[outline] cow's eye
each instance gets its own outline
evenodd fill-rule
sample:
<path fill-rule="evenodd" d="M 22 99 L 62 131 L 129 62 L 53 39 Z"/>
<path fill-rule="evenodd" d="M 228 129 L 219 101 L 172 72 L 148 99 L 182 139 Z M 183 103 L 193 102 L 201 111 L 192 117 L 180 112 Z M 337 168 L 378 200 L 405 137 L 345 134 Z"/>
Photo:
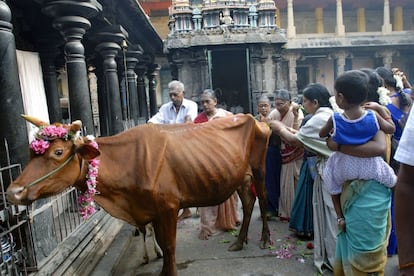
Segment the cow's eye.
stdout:
<path fill-rule="evenodd" d="M 59 149 L 55 150 L 55 155 L 57 156 L 61 156 L 63 154 L 63 150 L 62 149 Z"/>

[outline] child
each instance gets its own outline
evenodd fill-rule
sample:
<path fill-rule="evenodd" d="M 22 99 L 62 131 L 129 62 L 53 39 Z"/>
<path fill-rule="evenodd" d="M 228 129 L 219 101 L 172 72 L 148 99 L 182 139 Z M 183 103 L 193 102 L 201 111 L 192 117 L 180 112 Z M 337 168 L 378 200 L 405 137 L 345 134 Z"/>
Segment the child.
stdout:
<path fill-rule="evenodd" d="M 390 118 L 383 109 L 378 109 L 378 114 L 371 110 L 365 110 L 362 106 L 367 97 L 368 89 L 368 75 L 359 70 L 351 70 L 339 76 L 335 82 L 335 99 L 338 106 L 345 111 L 341 114 L 336 111 L 320 131 L 320 137 L 328 137 L 332 133 L 332 138 L 338 145 L 338 150 L 331 155 L 328 160 L 323 174 L 323 178 L 328 190 L 332 197 L 334 207 L 338 217 L 338 226 L 341 231 L 345 231 L 345 222 L 340 203 L 340 197 L 342 190 L 342 186 L 345 181 L 354 179 L 375 180 L 391 188 L 396 184 L 396 176 L 393 170 L 380 156 L 367 158 L 357 157 L 344 154 L 340 152 L 341 145 L 357 145 L 364 144 L 372 139 L 380 129 L 389 134 L 394 133 L 395 127 Z"/>

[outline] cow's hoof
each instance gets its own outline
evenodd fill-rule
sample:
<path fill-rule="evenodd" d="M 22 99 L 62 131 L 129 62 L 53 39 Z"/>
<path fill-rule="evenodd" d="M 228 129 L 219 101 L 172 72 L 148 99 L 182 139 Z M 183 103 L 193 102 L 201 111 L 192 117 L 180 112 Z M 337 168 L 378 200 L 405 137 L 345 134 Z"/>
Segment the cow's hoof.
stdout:
<path fill-rule="evenodd" d="M 143 264 L 145 265 L 149 263 L 149 258 L 147 257 L 143 257 Z"/>
<path fill-rule="evenodd" d="M 242 243 L 238 241 L 237 241 L 231 245 L 228 249 L 228 251 L 239 251 L 243 249 L 243 243 Z"/>
<path fill-rule="evenodd" d="M 260 248 L 262 249 L 266 249 L 270 248 L 270 247 L 273 243 L 269 241 L 267 242 L 263 242 L 260 244 Z"/>

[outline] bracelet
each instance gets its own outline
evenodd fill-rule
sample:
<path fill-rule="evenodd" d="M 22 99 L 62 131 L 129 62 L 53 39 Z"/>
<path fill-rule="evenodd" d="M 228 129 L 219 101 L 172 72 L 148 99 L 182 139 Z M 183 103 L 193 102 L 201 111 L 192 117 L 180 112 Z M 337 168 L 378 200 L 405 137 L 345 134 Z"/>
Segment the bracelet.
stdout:
<path fill-rule="evenodd" d="M 341 221 L 345 221 L 345 218 L 344 217 L 341 217 L 337 218 L 337 223 L 340 223 Z"/>

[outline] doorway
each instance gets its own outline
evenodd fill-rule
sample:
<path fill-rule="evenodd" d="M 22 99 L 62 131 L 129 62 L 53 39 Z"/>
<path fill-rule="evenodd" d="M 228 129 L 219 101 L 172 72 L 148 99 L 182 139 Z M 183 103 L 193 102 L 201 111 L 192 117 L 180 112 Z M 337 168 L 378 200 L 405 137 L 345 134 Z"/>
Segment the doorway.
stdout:
<path fill-rule="evenodd" d="M 213 88 L 216 92 L 218 99 L 218 105 L 223 108 L 234 113 L 251 113 L 249 97 L 249 91 L 246 48 L 231 48 L 233 49 L 213 50 L 210 51 L 210 69 L 211 83 Z"/>

